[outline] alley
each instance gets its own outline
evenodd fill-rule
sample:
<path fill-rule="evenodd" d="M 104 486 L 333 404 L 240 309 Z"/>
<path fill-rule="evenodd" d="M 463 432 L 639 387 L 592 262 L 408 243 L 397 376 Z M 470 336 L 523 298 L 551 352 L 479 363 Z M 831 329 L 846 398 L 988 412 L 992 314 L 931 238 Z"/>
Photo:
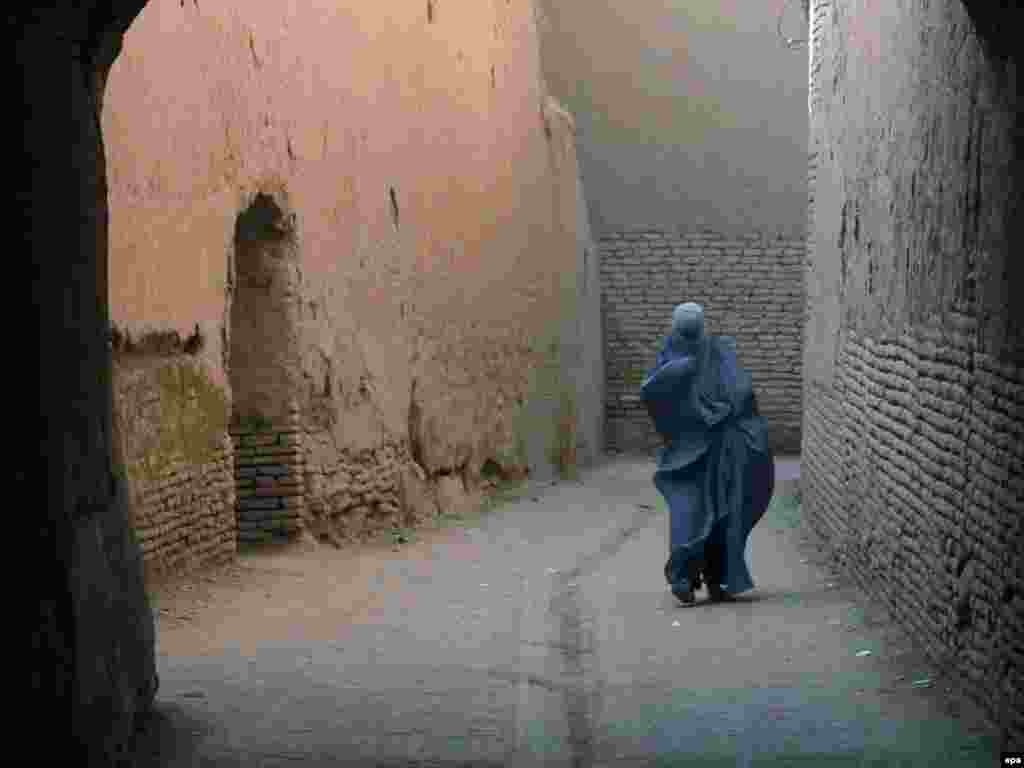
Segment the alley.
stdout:
<path fill-rule="evenodd" d="M 843 583 L 801 533 L 795 506 L 785 502 L 799 463 L 780 459 L 777 501 L 752 536 L 749 557 L 757 588 L 734 604 L 676 607 L 662 584 L 666 515 L 650 480 L 650 462 L 618 458 L 582 474 L 580 481 L 526 488 L 516 500 L 485 515 L 478 525 L 427 532 L 401 547 L 369 546 L 349 551 L 312 548 L 244 555 L 236 565 L 165 587 L 157 594 L 160 689 L 141 764 L 154 766 L 507 765 L 804 765 L 992 765 L 992 743 L 968 708 L 953 701 L 945 679 Z"/>

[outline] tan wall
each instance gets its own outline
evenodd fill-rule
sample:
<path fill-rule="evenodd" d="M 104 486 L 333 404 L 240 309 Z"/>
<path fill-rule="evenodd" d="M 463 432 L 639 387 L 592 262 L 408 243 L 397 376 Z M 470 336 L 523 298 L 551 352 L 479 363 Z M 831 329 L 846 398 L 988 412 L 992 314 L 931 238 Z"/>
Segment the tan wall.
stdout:
<path fill-rule="evenodd" d="M 289 286 L 275 288 L 294 304 L 287 312 L 301 361 L 296 393 L 307 444 L 307 500 L 326 516 L 394 514 L 394 503 L 404 492 L 396 482 L 393 497 L 349 493 L 352 473 L 374 455 L 418 458 L 431 488 L 438 473 L 454 473 L 459 492 L 489 457 L 507 468 L 557 463 L 559 421 L 538 404 L 574 399 L 573 385 L 558 369 L 576 295 L 576 164 L 571 121 L 545 102 L 531 2 L 524 0 L 436 2 L 430 23 L 425 2 L 399 0 L 386 5 L 331 3 L 199 3 L 153 0 L 138 17 L 110 74 L 102 119 L 110 179 L 110 289 L 112 322 L 133 337 L 171 329 L 186 337 L 198 326 L 204 343 L 194 358 L 231 403 L 227 364 L 233 313 L 241 293 L 233 245 L 237 217 L 262 191 L 281 208 L 296 249 Z"/>

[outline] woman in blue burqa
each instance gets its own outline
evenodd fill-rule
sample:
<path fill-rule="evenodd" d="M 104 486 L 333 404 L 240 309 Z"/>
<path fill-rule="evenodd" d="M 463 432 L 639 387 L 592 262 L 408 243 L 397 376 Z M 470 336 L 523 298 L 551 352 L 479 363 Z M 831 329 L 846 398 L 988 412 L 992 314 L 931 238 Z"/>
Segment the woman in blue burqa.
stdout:
<path fill-rule="evenodd" d="M 695 592 L 706 582 L 711 601 L 726 601 L 754 586 L 744 555 L 749 534 L 768 507 L 774 488 L 774 460 L 768 447 L 766 422 L 758 413 L 750 374 L 738 364 L 735 342 L 731 337 L 705 335 L 702 306 L 692 303 L 680 304 L 673 313 L 672 328 L 652 370 L 642 384 L 641 397 L 664 443 L 658 454 L 654 483 L 668 504 L 670 515 L 670 553 L 664 572 L 673 595 L 683 604 L 695 604 Z"/>

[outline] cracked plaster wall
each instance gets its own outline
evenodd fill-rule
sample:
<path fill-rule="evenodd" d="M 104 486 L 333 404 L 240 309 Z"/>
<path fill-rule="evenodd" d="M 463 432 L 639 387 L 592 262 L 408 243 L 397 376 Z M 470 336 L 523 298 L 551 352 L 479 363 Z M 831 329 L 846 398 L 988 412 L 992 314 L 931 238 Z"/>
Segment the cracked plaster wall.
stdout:
<path fill-rule="evenodd" d="M 110 74 L 102 117 L 109 169 L 111 319 L 134 335 L 169 328 L 185 334 L 198 324 L 207 343 L 193 360 L 231 406 L 230 339 L 237 275 L 232 256 L 235 219 L 261 193 L 273 199 L 293 229 L 295 322 L 299 361 L 296 391 L 304 449 L 305 516 L 312 527 L 344 534 L 372 522 L 382 525 L 474 501 L 481 467 L 489 458 L 509 473 L 551 474 L 576 462 L 578 423 L 600 420 L 600 409 L 579 406 L 577 358 L 593 360 L 599 325 L 578 323 L 579 210 L 573 120 L 548 98 L 542 81 L 532 4 L 526 0 L 435 2 L 428 19 L 427 3 L 402 0 L 386 9 L 330 3 L 248 4 L 152 0 L 134 22 Z M 587 357 L 576 354 L 589 332 Z"/>

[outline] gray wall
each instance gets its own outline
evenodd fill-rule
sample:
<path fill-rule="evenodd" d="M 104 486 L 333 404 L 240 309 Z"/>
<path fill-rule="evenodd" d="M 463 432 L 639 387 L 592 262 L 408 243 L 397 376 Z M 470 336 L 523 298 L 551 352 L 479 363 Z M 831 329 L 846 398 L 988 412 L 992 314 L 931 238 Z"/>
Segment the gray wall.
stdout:
<path fill-rule="evenodd" d="M 542 0 L 541 35 L 544 70 L 551 91 L 575 114 L 579 155 L 595 236 L 635 229 L 690 231 L 711 229 L 723 234 L 757 233 L 803 235 L 806 219 L 807 51 L 784 49 L 777 32 L 777 17 L 784 0 L 762 1 L 714 0 Z M 783 17 L 783 33 L 805 38 L 802 10 L 791 2 Z"/>
<path fill-rule="evenodd" d="M 592 235 L 585 192 L 581 178 L 577 172 L 577 230 L 578 244 L 577 309 L 578 337 L 582 343 L 580 357 L 572 373 L 576 380 L 577 402 L 577 458 L 582 465 L 593 463 L 602 455 L 605 447 L 605 345 L 601 309 L 601 256 L 599 248 Z"/>
<path fill-rule="evenodd" d="M 753 377 L 759 410 L 768 421 L 770 443 L 777 454 L 796 454 L 800 451 L 801 405 L 801 357 L 805 240 L 755 237 L 728 239 L 712 234 L 665 235 L 661 233 L 631 233 L 604 237 L 601 242 L 607 373 L 607 435 L 609 447 L 621 451 L 647 451 L 661 442 L 639 397 L 640 383 L 654 360 L 670 322 L 672 310 L 680 295 L 696 294 L 709 297 L 705 304 L 707 327 L 736 339 L 739 356 Z"/>
<path fill-rule="evenodd" d="M 1024 289 L 1022 259 L 1021 103 L 1012 62 L 990 58 L 960 0 L 911 0 L 867 16 L 853 2 L 817 0 L 812 3 L 810 225 L 804 353 L 803 502 L 806 518 L 832 548 L 834 556 L 929 652 L 1000 725 L 1012 745 L 1024 743 L 1024 573 L 1020 554 L 1024 549 L 1024 332 L 1013 303 Z"/>

